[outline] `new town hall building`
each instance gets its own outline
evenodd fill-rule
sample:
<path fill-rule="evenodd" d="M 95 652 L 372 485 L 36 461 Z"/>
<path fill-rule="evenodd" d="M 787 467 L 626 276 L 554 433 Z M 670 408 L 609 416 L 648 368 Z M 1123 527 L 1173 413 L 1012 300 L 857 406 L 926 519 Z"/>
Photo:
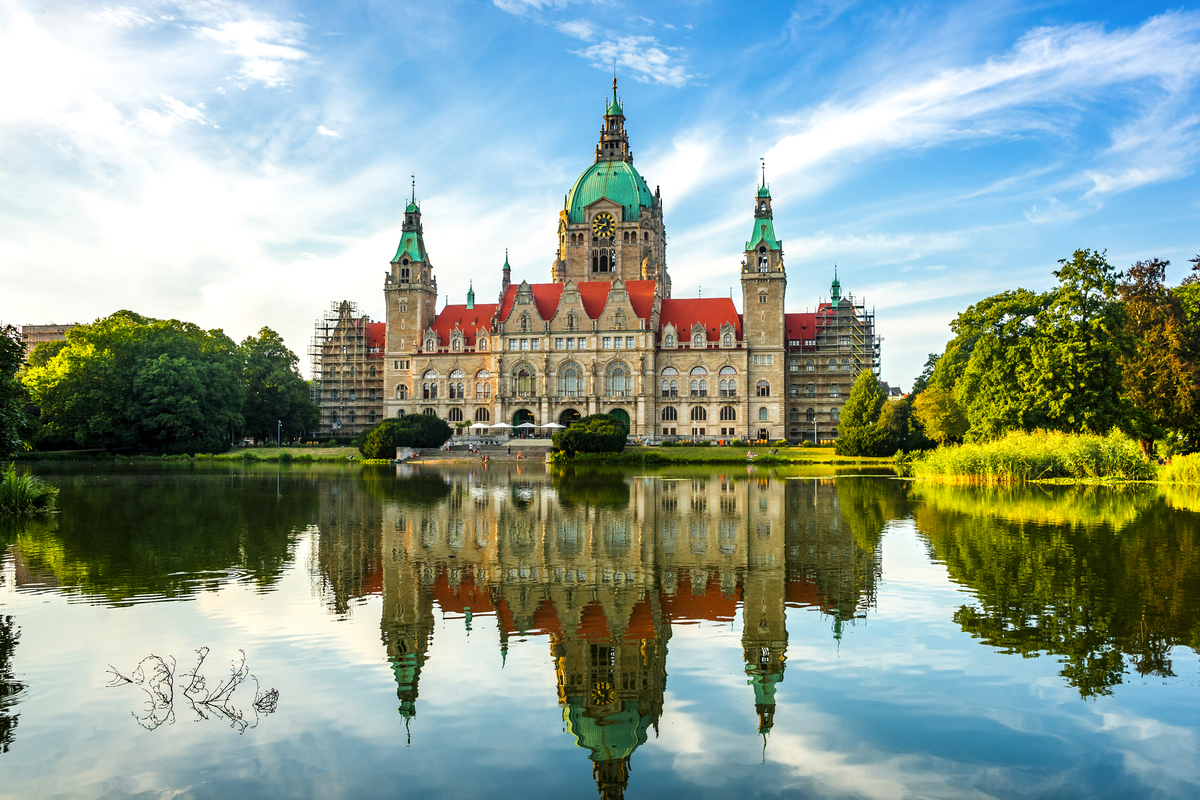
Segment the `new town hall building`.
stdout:
<path fill-rule="evenodd" d="M 336 423 L 346 434 L 366 426 L 368 415 L 435 414 L 453 423 L 567 424 L 585 414 L 606 413 L 628 420 L 631 437 L 826 440 L 836 437 L 840 410 L 859 371 L 879 369 L 873 314 L 842 295 L 835 276 L 830 298 L 811 313 L 785 313 L 787 282 L 783 246 L 774 229 L 771 196 L 764 180 L 746 214 L 749 231 L 741 264 L 742 312 L 730 298 L 673 299 L 667 264 L 663 200 L 636 171 L 615 83 L 593 160 L 571 187 L 559 217 L 557 245 L 549 283 L 513 282 L 506 258 L 498 301 L 476 304 L 472 289 L 465 304 L 437 306 L 437 283 L 415 196 L 405 210 L 400 242 L 385 280 L 386 334 L 371 363 L 382 363 L 381 408 L 345 418 L 329 395 L 336 388 L 318 383 L 323 433 Z"/>

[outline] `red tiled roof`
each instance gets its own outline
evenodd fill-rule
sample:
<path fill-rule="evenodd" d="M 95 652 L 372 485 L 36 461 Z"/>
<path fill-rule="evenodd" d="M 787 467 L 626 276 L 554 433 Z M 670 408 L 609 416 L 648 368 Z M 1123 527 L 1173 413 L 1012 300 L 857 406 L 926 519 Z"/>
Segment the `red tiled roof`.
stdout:
<path fill-rule="evenodd" d="M 468 608 L 476 615 L 491 613 L 495 611 L 485 587 L 476 587 L 474 575 L 467 570 L 459 586 L 453 589 L 449 584 L 448 573 L 444 568 L 439 571 L 431 592 L 433 599 L 436 600 L 443 613 L 464 614 Z"/>
<path fill-rule="evenodd" d="M 737 313 L 732 298 L 698 298 L 696 299 L 666 299 L 662 301 L 659 326 L 660 331 L 668 324 L 673 324 L 684 342 L 688 341 L 692 326 L 698 322 L 705 325 L 708 341 L 718 341 L 721 327 L 725 322 L 730 322 L 734 327 L 737 339 L 741 339 L 742 333 L 741 317 Z"/>
<path fill-rule="evenodd" d="M 603 640 L 611 638 L 609 627 L 603 607 L 598 601 L 592 600 L 582 611 L 578 634 L 579 638 L 585 640 Z"/>
<path fill-rule="evenodd" d="M 488 328 L 498 304 L 476 304 L 472 310 L 463 305 L 448 305 L 439 313 L 432 326 L 438 336 L 440 345 L 448 345 L 450 334 L 457 323 L 465 335 L 465 343 L 467 347 L 474 347 L 476 330 Z"/>
<path fill-rule="evenodd" d="M 587 315 L 592 319 L 598 319 L 603 312 L 611 290 L 611 281 L 582 281 L 577 284 L 581 302 Z M 625 283 L 629 299 L 635 313 L 639 318 L 648 319 L 652 312 L 656 285 L 654 280 L 632 280 Z M 565 285 L 560 283 L 530 284 L 538 312 L 543 320 L 551 320 L 557 311 Z M 507 321 L 515 302 L 518 286 L 510 285 L 506 291 L 500 305 L 498 320 Z"/>
<path fill-rule="evenodd" d="M 592 282 L 580 282 L 578 286 L 581 302 L 585 311 L 591 319 L 596 319 L 602 314 L 611 286 L 610 282 L 602 281 L 594 281 Z"/>
<path fill-rule="evenodd" d="M 556 312 L 564 285 L 559 283 L 544 283 L 542 284 L 530 284 L 537 310 L 543 320 L 550 320 Z M 501 304 L 499 316 L 499 321 L 506 321 L 512 310 L 519 286 L 510 284 L 506 291 Z"/>
<path fill-rule="evenodd" d="M 731 621 L 734 617 L 740 593 L 740 586 L 735 596 L 727 596 L 722 593 L 718 576 L 714 575 L 710 577 L 701 594 L 694 594 L 690 575 L 681 575 L 674 595 L 662 597 L 662 605 L 664 613 L 673 625 L 684 624 L 696 624 L 699 620 L 722 621 Z"/>
<path fill-rule="evenodd" d="M 630 301 L 635 313 L 639 318 L 648 319 L 653 311 L 653 305 L 656 288 L 656 282 L 652 280 L 631 280 L 626 283 L 626 287 Z"/>
<path fill-rule="evenodd" d="M 790 339 L 808 339 L 815 338 L 815 313 L 797 313 L 785 314 L 784 320 L 785 328 L 785 338 Z"/>
<path fill-rule="evenodd" d="M 386 322 L 373 322 L 366 325 L 366 338 L 368 358 L 382 358 L 385 345 L 386 329 Z M 373 348 L 376 352 L 372 353 Z"/>
<path fill-rule="evenodd" d="M 626 640 L 641 639 L 651 639 L 655 638 L 653 611 L 650 604 L 650 598 L 647 596 L 637 603 L 632 610 L 625 634 Z"/>

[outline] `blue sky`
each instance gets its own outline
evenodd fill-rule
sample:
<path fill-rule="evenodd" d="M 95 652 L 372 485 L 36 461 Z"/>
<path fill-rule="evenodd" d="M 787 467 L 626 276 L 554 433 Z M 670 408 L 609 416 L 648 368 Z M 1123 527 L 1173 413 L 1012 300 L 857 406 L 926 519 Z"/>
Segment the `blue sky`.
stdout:
<path fill-rule="evenodd" d="M 789 274 L 788 310 L 803 311 L 827 296 L 835 263 L 845 289 L 876 309 L 885 379 L 908 388 L 929 352 L 943 349 L 952 316 L 981 297 L 1015 287 L 1048 288 L 1056 261 L 1079 247 L 1106 249 L 1117 267 L 1152 255 L 1173 261 L 1168 278 L 1177 283 L 1200 248 L 1200 8 L 1197 3 L 764 3 L 513 0 L 421 3 L 186 2 L 68 3 L 0 2 L 0 319 L 15 323 L 87 321 L 123 308 L 222 328 L 238 340 L 269 324 L 303 357 L 314 321 L 335 299 L 352 299 L 377 320 L 383 317 L 382 277 L 398 240 L 401 211 L 414 173 L 440 293 L 460 303 L 471 280 L 481 301 L 498 292 L 505 247 L 519 279 L 548 281 L 562 196 L 591 159 L 615 59 L 637 167 L 663 193 L 674 296 L 729 295 L 749 230 L 760 157 L 765 157 Z"/>

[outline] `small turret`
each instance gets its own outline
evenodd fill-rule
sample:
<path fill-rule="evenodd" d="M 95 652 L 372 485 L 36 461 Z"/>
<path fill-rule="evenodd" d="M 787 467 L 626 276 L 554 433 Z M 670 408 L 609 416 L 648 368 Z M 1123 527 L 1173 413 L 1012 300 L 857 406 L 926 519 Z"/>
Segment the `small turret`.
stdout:
<path fill-rule="evenodd" d="M 625 118 L 622 106 L 617 95 L 617 81 L 614 76 L 611 102 L 607 106 L 604 116 L 604 126 L 600 133 L 600 139 L 595 152 L 595 161 L 625 161 L 632 164 L 633 159 L 624 125 Z"/>
<path fill-rule="evenodd" d="M 466 306 L 468 310 L 473 309 L 475 300 L 475 295 L 473 291 L 473 282 L 470 283 L 467 295 L 467 301 Z"/>
<path fill-rule="evenodd" d="M 508 258 L 508 251 L 506 247 L 505 261 L 502 270 L 502 280 L 501 297 L 509 286 L 511 282 L 511 267 Z"/>
<path fill-rule="evenodd" d="M 831 285 L 831 304 L 835 306 L 839 304 L 841 298 L 840 291 L 840 282 L 837 277 L 837 268 L 835 264 L 835 275 Z"/>

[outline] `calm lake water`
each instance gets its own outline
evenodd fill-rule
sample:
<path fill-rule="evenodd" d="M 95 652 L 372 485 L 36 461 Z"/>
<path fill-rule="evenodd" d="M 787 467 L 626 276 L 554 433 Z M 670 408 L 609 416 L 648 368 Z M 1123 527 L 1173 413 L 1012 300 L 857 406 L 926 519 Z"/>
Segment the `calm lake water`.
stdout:
<path fill-rule="evenodd" d="M 60 491 L 60 514 L 30 523 L 0 522 L 0 797 L 40 797 L 490 797 L 1171 798 L 1200 796 L 1200 496 L 1148 488 L 988 490 L 924 486 L 881 475 L 737 467 L 566 473 L 497 463 L 489 467 L 162 466 L 37 467 Z"/>

